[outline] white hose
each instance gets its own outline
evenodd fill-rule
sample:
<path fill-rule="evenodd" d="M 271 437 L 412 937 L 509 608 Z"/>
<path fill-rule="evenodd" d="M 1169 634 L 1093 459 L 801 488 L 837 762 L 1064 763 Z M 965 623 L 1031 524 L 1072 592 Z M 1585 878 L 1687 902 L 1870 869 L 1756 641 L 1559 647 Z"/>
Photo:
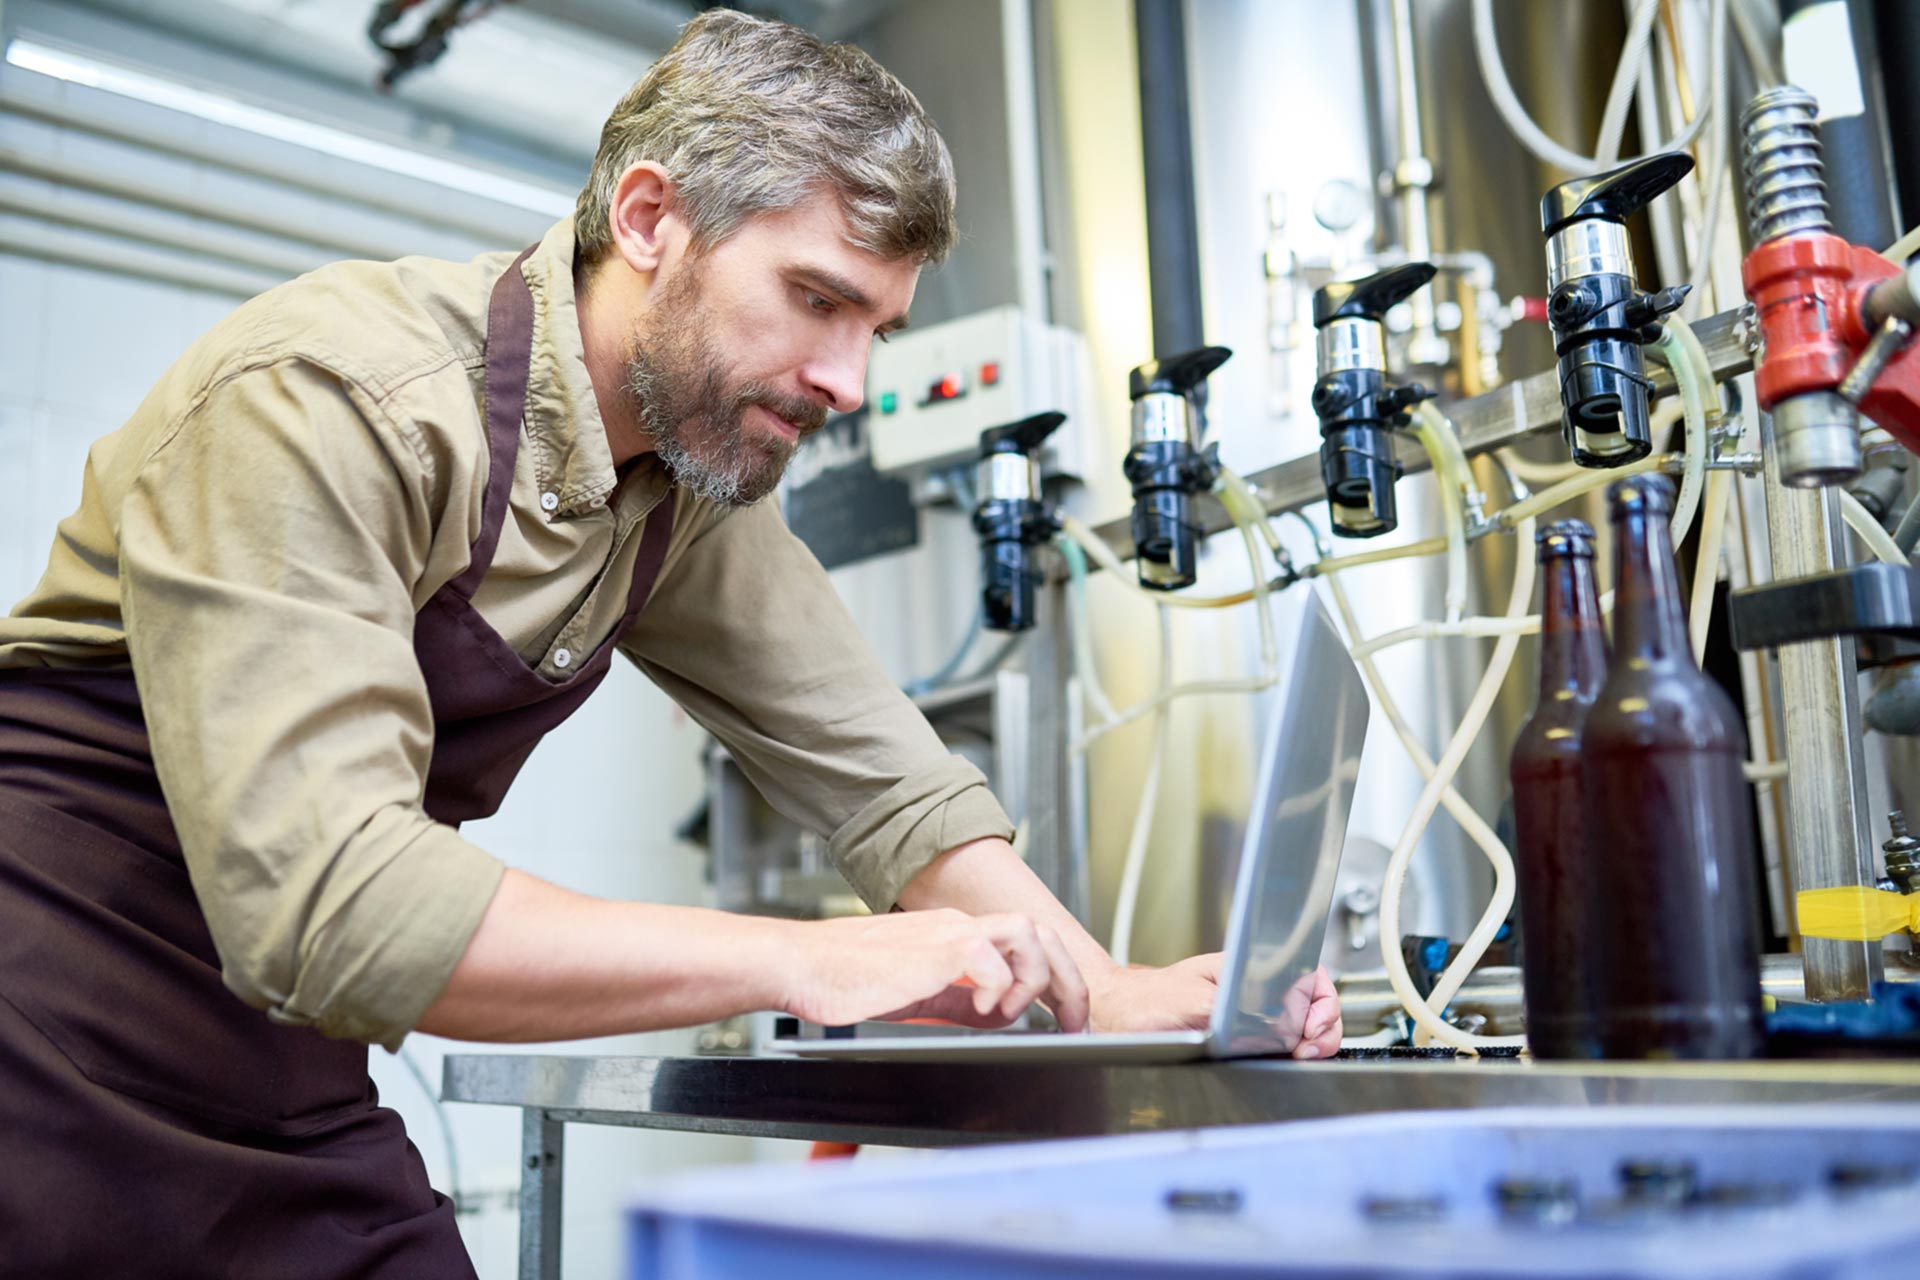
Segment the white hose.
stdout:
<path fill-rule="evenodd" d="M 1606 170 L 1617 166 L 1623 142 L 1627 115 L 1634 96 L 1633 91 L 1650 56 L 1650 45 L 1660 0 L 1643 0 L 1631 12 L 1621 54 L 1603 111 L 1594 159 L 1596 169 Z"/>
<path fill-rule="evenodd" d="M 1429 1036 L 1462 1049 L 1524 1044 L 1524 1037 L 1480 1037 L 1458 1030 L 1439 1017 L 1500 930 L 1512 907 L 1515 891 L 1515 875 L 1510 852 L 1496 842 L 1498 856 L 1487 850 L 1496 874 L 1492 897 L 1485 912 L 1425 1001 L 1413 985 L 1400 946 L 1400 895 L 1411 860 L 1444 790 L 1448 788 L 1481 730 L 1508 673 L 1520 639 L 1515 634 L 1497 640 L 1494 655 L 1460 723 L 1417 801 L 1390 859 L 1381 899 L 1382 954 L 1390 982 L 1419 1029 Z M 1520 617 L 1531 603 L 1535 572 L 1535 556 L 1518 553 L 1507 616 Z M 1534 523 L 1528 519 L 1519 531 L 1521 548 L 1531 547 Z"/>
<path fill-rule="evenodd" d="M 1613 142 L 1611 159 L 1582 155 L 1556 142 L 1529 116 L 1513 89 L 1501 57 L 1491 0 L 1473 0 L 1473 31 L 1476 53 L 1483 79 L 1495 107 L 1521 143 L 1539 159 L 1579 176 L 1614 167 L 1618 159 L 1618 141 Z M 1629 99 L 1648 45 L 1644 37 L 1636 44 L 1633 33 L 1645 26 L 1648 31 L 1658 0 L 1641 0 L 1631 19 L 1628 41 L 1609 93 L 1609 110 L 1617 96 Z M 1646 154 L 1688 147 L 1704 127 L 1711 111 L 1703 110 L 1673 138 L 1649 150 Z M 1607 136 L 1603 124 L 1602 147 Z"/>
<path fill-rule="evenodd" d="M 1706 481 L 1704 504 L 1705 511 L 1692 588 L 1689 615 L 1689 629 L 1696 666 L 1702 662 L 1717 584 L 1721 549 L 1731 491 L 1731 472 L 1715 470 Z"/>
<path fill-rule="evenodd" d="M 1255 533 L 1263 533 L 1271 550 L 1281 545 L 1247 483 L 1237 474 L 1221 468 L 1221 498 L 1238 531 L 1248 556 L 1260 643 L 1261 675 L 1238 681 L 1197 682 L 1183 687 L 1172 685 L 1171 616 L 1163 603 L 1159 610 L 1161 649 L 1158 686 L 1154 697 L 1141 707 L 1108 716 L 1108 721 L 1085 740 L 1088 744 L 1101 733 L 1113 730 L 1151 707 L 1154 715 L 1153 739 L 1141 801 L 1136 813 L 1116 903 L 1112 955 L 1117 964 L 1128 964 L 1132 931 L 1169 732 L 1169 702 L 1183 689 L 1193 693 L 1202 684 L 1228 687 L 1216 691 L 1257 692 L 1278 682 L 1278 640 L 1271 612 L 1265 565 Z"/>
<path fill-rule="evenodd" d="M 1729 183 L 1725 172 L 1731 148 L 1726 98 L 1728 73 L 1727 56 L 1728 0 L 1713 0 L 1709 21 L 1710 100 L 1702 109 L 1702 116 L 1710 115 L 1715 127 L 1705 135 L 1697 177 L 1704 185 L 1703 221 L 1690 279 L 1691 291 L 1682 310 L 1691 307 L 1696 316 L 1705 308 L 1715 242 L 1718 235 L 1723 194 Z"/>
<path fill-rule="evenodd" d="M 1831 490 L 1836 497 L 1843 520 L 1859 536 L 1876 558 L 1886 563 L 1904 568 L 1910 567 L 1910 561 L 1881 523 L 1848 491 L 1837 487 Z"/>
<path fill-rule="evenodd" d="M 1400 546 L 1388 547 L 1342 556 L 1322 558 L 1302 571 L 1309 577 L 1324 576 L 1358 567 L 1401 559 L 1442 553 L 1449 549 L 1446 538 L 1432 538 Z"/>
<path fill-rule="evenodd" d="M 1118 891 L 1110 950 L 1115 963 L 1123 966 L 1128 963 L 1133 923 L 1158 796 L 1168 734 L 1170 715 L 1163 702 L 1156 710 L 1150 753 Z M 1160 645 L 1158 686 L 1163 693 L 1170 686 L 1172 678 L 1171 614 L 1164 606 L 1158 610 Z"/>
<path fill-rule="evenodd" d="M 1353 648 L 1356 661 L 1408 642 L 1455 637 L 1490 637 L 1537 634 L 1541 627 L 1540 615 L 1530 614 L 1522 617 L 1482 616 L 1464 618 L 1456 622 L 1429 621 L 1413 624 L 1376 636 Z M 1528 518 L 1536 517 L 1580 495 L 1625 476 L 1671 467 L 1679 455 L 1654 455 L 1628 465 L 1600 473 L 1583 468 L 1580 475 L 1495 513 L 1494 523 L 1507 530 Z M 1614 592 L 1610 590 L 1600 596 L 1600 609 L 1603 616 L 1612 614 Z M 1729 473 L 1716 471 L 1710 474 L 1707 502 L 1711 503 L 1713 481 L 1729 477 Z M 1685 536 L 1676 515 L 1673 526 L 1676 541 Z"/>
<path fill-rule="evenodd" d="M 1446 621 L 1457 621 L 1465 615 L 1468 589 L 1468 565 L 1463 492 L 1472 486 L 1471 473 L 1452 424 L 1429 402 L 1422 402 L 1415 408 L 1412 425 L 1414 432 L 1431 459 L 1440 494 L 1447 548 L 1444 608 Z"/>
<path fill-rule="evenodd" d="M 1328 572 L 1329 590 L 1342 617 L 1356 662 L 1411 759 L 1427 782 L 1388 868 L 1382 892 L 1382 949 L 1390 978 L 1397 992 L 1421 1031 L 1464 1049 L 1524 1043 L 1524 1039 L 1480 1038 L 1451 1027 L 1438 1017 L 1491 943 L 1511 909 L 1514 893 L 1512 854 L 1452 785 L 1452 778 L 1480 730 L 1510 667 L 1519 636 L 1503 635 L 1466 714 L 1438 765 L 1429 757 L 1400 712 L 1369 654 L 1341 582 Z M 1438 805 L 1443 805 L 1494 866 L 1495 889 L 1486 911 L 1434 989 L 1431 1005 L 1421 1003 L 1399 951 L 1399 906 L 1412 853 Z M 1520 619 L 1530 602 L 1535 571 L 1534 556 L 1523 553 L 1517 557 L 1514 588 L 1506 616 L 1509 621 Z M 1529 547 L 1534 523 L 1529 517 L 1520 526 L 1522 547 Z M 1450 466 L 1444 454 L 1431 454 L 1436 471 Z M 1515 497 L 1523 499 L 1524 490 L 1509 476 Z"/>
<path fill-rule="evenodd" d="M 1920 251 L 1920 226 L 1916 226 L 1887 249 L 1883 256 L 1897 265 L 1904 266 L 1909 258 Z"/>
<path fill-rule="evenodd" d="M 1221 607 L 1225 604 L 1253 602 L 1260 636 L 1261 667 L 1257 674 L 1244 677 L 1194 681 L 1161 687 L 1144 702 L 1117 712 L 1106 706 L 1104 722 L 1093 726 L 1071 745 L 1075 754 L 1083 753 L 1103 736 L 1162 709 L 1178 698 L 1205 695 L 1256 693 L 1271 687 L 1279 681 L 1277 637 L 1269 604 L 1271 589 L 1255 535 L 1263 536 L 1272 550 L 1280 547 L 1278 536 L 1269 526 L 1258 499 L 1241 477 L 1222 467 L 1220 497 L 1246 548 L 1253 585 L 1244 593 L 1217 598 L 1205 607 Z M 1094 534 L 1079 525 L 1079 536 L 1099 546 L 1106 559 L 1118 564 L 1117 558 Z M 1183 597 L 1141 591 L 1158 605 L 1181 604 Z"/>
<path fill-rule="evenodd" d="M 1076 518 L 1062 515 L 1062 532 L 1072 539 L 1117 582 L 1157 605 L 1199 609 L 1231 607 L 1246 603 L 1256 598 L 1253 590 L 1221 596 L 1208 597 L 1157 591 L 1141 586 L 1117 555 L 1099 536 Z M 1267 583 L 1264 575 L 1256 569 L 1255 577 L 1263 587 Z"/>
<path fill-rule="evenodd" d="M 1653 454 L 1619 467 L 1604 469 L 1581 468 L 1579 473 L 1521 501 L 1500 509 L 1494 516 L 1495 524 L 1504 529 L 1515 529 L 1520 522 L 1554 509 L 1594 489 L 1607 486 L 1623 478 L 1648 471 L 1664 469 L 1676 459 L 1673 454 Z"/>
<path fill-rule="evenodd" d="M 1222 492 L 1223 505 L 1233 514 L 1233 502 L 1239 502 L 1243 520 L 1237 519 L 1243 530 L 1251 528 L 1260 535 L 1274 554 L 1280 555 L 1284 549 L 1278 535 L 1268 520 L 1260 499 L 1248 481 L 1222 464 L 1219 469 L 1218 481 Z"/>
<path fill-rule="evenodd" d="M 1534 634 L 1541 629 L 1540 615 L 1527 615 L 1520 618 L 1480 616 L 1466 618 L 1451 622 L 1424 622 L 1387 632 L 1353 646 L 1351 653 L 1356 661 L 1411 641 L 1452 637 L 1491 637 Z"/>
<path fill-rule="evenodd" d="M 1582 473 L 1586 470 L 1575 463 L 1566 461 L 1548 462 L 1534 462 L 1521 457 L 1510 446 L 1497 451 L 1497 456 L 1503 465 L 1519 478 L 1530 484 L 1549 485 L 1558 483 Z"/>
<path fill-rule="evenodd" d="M 1736 0 L 1731 12 L 1732 20 L 1754 75 L 1757 90 L 1764 90 L 1784 83 L 1775 53 L 1778 46 L 1777 14 L 1773 12 L 1773 0 Z M 1758 5 L 1766 5 L 1763 11 Z"/>
<path fill-rule="evenodd" d="M 1100 724 L 1112 722 L 1117 714 L 1100 681 L 1092 646 L 1092 629 L 1086 589 L 1087 576 L 1084 554 L 1078 544 L 1062 536 L 1057 541 L 1062 555 L 1069 565 L 1068 606 L 1072 658 L 1082 695 Z"/>
<path fill-rule="evenodd" d="M 1491 828 L 1451 784 L 1452 771 L 1443 776 L 1406 721 L 1370 656 L 1355 659 L 1405 751 L 1428 783 L 1422 797 L 1437 789 L 1440 803 L 1495 866 L 1495 901 L 1489 903 L 1489 915 L 1500 900 L 1501 866 L 1506 868 L 1506 905 L 1499 907 L 1502 921 L 1512 901 L 1512 857 Z M 1400 979 L 1392 984 L 1415 1023 L 1449 1043 L 1469 1050 L 1513 1044 L 1521 1041 L 1473 1036 L 1443 1023 L 1413 987 L 1398 946 L 1398 923 L 1400 900 L 1411 856 L 1390 863 L 1383 885 L 1381 904 L 1382 950 L 1392 982 L 1397 963 Z M 1338 576 L 1328 575 L 1328 589 L 1352 642 L 1362 642 L 1358 622 Z M 1430 807 L 1418 826 L 1422 831 L 1432 812 Z M 1455 963 L 1470 956 L 1464 947 Z M 1524 555 L 1520 562 L 1531 566 L 1532 557 Z M 1416 845 L 1419 832 L 1410 825 Z M 1487 938 L 1499 929 L 1497 920 Z M 1517 645 L 1517 639 L 1500 642 Z"/>
<path fill-rule="evenodd" d="M 1253 598 L 1260 641 L 1261 671 L 1268 675 L 1277 675 L 1275 668 L 1278 658 L 1277 637 L 1269 605 L 1270 589 L 1263 560 L 1256 539 L 1256 532 L 1264 537 L 1270 550 L 1277 553 L 1282 549 L 1279 538 L 1266 519 L 1266 514 L 1247 482 L 1235 472 L 1222 465 L 1219 470 L 1219 495 L 1242 540 L 1247 552 Z"/>
<path fill-rule="evenodd" d="M 1707 396 L 1714 385 L 1710 362 L 1691 327 L 1676 315 L 1669 315 L 1663 323 L 1660 338 L 1652 345 L 1672 370 L 1682 402 L 1686 425 L 1685 468 L 1676 502 L 1672 527 L 1675 546 L 1684 538 L 1696 511 L 1703 486 L 1710 434 L 1707 415 Z"/>

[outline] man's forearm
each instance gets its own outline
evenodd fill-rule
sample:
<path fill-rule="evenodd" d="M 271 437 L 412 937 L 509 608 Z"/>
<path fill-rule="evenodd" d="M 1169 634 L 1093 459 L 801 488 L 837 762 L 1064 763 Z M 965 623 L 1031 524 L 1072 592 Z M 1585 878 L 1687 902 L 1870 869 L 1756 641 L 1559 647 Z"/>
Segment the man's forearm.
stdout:
<path fill-rule="evenodd" d="M 751 1011 L 783 1007 L 794 923 L 688 907 L 600 900 L 576 894 L 519 871 L 508 870 L 445 989 L 417 1024 L 420 1031 L 460 1039 L 500 1042 L 559 1040 L 702 1024 Z"/>
<path fill-rule="evenodd" d="M 1116 968 L 1110 956 L 1040 880 L 1006 840 L 989 837 L 961 845 L 937 857 L 900 891 L 899 906 L 909 911 L 948 906 L 971 914 L 1016 913 L 1048 926 L 1058 934 L 1089 984 L 1097 987 Z"/>

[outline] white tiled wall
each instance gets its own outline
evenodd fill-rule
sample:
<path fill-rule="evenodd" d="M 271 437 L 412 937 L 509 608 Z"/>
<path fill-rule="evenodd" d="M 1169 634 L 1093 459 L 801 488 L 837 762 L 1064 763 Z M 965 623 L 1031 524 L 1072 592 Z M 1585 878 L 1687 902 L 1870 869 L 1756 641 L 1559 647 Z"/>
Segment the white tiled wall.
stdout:
<path fill-rule="evenodd" d="M 0 598 L 8 606 L 28 592 L 43 571 L 54 525 L 77 506 L 86 451 L 93 440 L 118 427 L 175 357 L 238 300 L 87 268 L 0 254 L 0 487 Z"/>

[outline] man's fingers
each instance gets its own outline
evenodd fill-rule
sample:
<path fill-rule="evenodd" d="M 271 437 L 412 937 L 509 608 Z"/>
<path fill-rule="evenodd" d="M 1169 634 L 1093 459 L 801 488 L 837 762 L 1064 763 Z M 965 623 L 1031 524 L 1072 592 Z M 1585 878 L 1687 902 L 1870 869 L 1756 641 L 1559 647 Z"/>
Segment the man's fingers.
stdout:
<path fill-rule="evenodd" d="M 983 1017 L 992 1013 L 1015 982 L 1014 973 L 998 947 L 989 938 L 976 938 L 968 944 L 963 975 L 973 983 L 972 1003 L 976 1013 Z"/>
<path fill-rule="evenodd" d="M 1051 977 L 1049 1001 L 1056 1020 L 1064 1032 L 1077 1033 L 1086 1030 L 1090 1017 L 1090 997 L 1086 981 L 1056 932 L 1044 925 L 1037 925 L 1036 931 L 1050 961 Z"/>
<path fill-rule="evenodd" d="M 1030 1004 L 1051 987 L 1051 959 L 1039 936 L 1035 926 L 1026 916 L 990 916 L 983 921 L 991 938 L 1011 970 L 1012 982 L 999 1001 L 999 1015 L 1008 1021 L 1018 1017 Z"/>

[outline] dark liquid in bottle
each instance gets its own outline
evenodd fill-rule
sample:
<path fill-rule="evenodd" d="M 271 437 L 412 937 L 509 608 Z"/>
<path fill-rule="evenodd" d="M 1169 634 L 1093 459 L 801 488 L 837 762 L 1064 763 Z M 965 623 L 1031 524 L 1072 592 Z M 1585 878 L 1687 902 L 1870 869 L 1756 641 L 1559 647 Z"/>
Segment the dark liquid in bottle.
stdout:
<path fill-rule="evenodd" d="M 1545 528 L 1537 540 L 1543 583 L 1539 694 L 1533 713 L 1516 738 L 1510 764 L 1516 837 L 1514 854 L 1524 950 L 1523 978 L 1528 1042 L 1537 1058 L 1588 1059 L 1600 1056 L 1591 975 L 1596 953 L 1590 926 L 1593 895 L 1588 876 L 1587 813 L 1582 794 L 1581 755 L 1584 724 L 1606 674 L 1606 650 L 1593 571 L 1593 530 L 1582 521 L 1566 521 Z"/>
<path fill-rule="evenodd" d="M 1762 1029 L 1748 800 L 1741 768 L 1746 755 L 1744 736 L 1731 700 L 1693 663 L 1668 525 L 1674 490 L 1664 477 L 1649 475 L 1622 480 L 1609 491 L 1618 565 L 1613 661 L 1583 731 L 1583 778 L 1587 810 L 1598 1034 L 1601 1053 L 1608 1058 L 1744 1058 L 1760 1052 Z"/>

